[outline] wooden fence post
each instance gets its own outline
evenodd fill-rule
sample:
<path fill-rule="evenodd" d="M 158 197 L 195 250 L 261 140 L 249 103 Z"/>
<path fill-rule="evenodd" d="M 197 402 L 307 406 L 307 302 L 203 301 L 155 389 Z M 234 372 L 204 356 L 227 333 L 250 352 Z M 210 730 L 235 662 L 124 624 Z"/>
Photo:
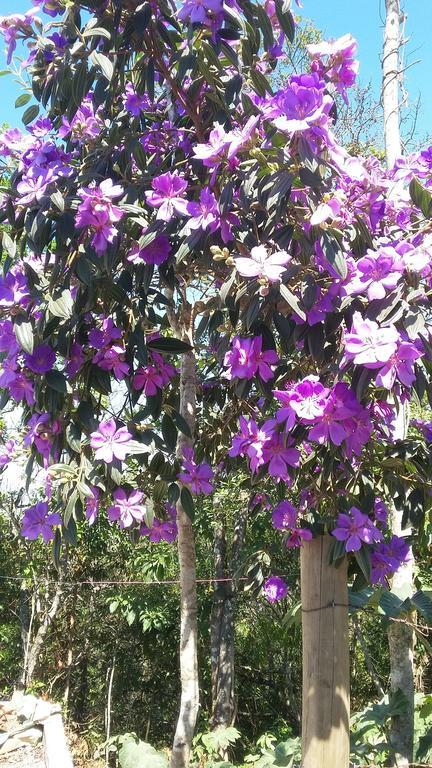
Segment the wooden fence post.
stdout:
<path fill-rule="evenodd" d="M 332 540 L 330 536 L 321 536 L 304 545 L 301 554 L 301 581 L 303 648 L 302 758 L 302 768 L 348 768 L 350 747 L 349 738 L 350 705 L 349 700 L 349 656 L 347 566 L 346 560 L 337 568 L 329 564 L 329 556 Z"/>

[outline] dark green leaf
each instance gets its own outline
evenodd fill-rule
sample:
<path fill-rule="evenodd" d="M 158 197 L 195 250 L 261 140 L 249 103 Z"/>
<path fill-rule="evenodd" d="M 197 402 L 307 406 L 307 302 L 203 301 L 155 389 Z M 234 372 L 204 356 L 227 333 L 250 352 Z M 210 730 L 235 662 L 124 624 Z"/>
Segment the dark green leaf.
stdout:
<path fill-rule="evenodd" d="M 432 214 L 432 194 L 422 186 L 415 176 L 410 183 L 409 188 L 409 192 L 414 205 L 421 210 L 425 218 L 430 218 Z"/>
<path fill-rule="evenodd" d="M 63 373 L 56 371 L 49 371 L 45 376 L 46 381 L 49 387 L 54 390 L 61 393 L 66 394 L 68 388 L 66 379 Z"/>
<path fill-rule="evenodd" d="M 367 582 L 370 582 L 371 570 L 371 560 L 370 551 L 363 545 L 359 551 L 354 552 L 355 558 Z"/>
<path fill-rule="evenodd" d="M 288 287 L 281 283 L 280 288 L 280 293 L 283 298 L 291 308 L 302 320 L 306 320 L 306 315 L 301 307 L 297 298 Z"/>
<path fill-rule="evenodd" d="M 187 487 L 182 487 L 180 495 L 180 502 L 183 509 L 192 522 L 195 514 L 194 501 L 191 493 Z"/>
<path fill-rule="evenodd" d="M 98 67 L 102 72 L 105 78 L 109 81 L 111 81 L 114 72 L 114 68 L 113 64 L 109 58 L 105 55 L 97 51 L 93 51 L 90 56 L 90 60 L 93 65 Z"/>
<path fill-rule="evenodd" d="M 176 411 L 172 411 L 171 414 L 173 420 L 176 426 L 180 432 L 189 438 L 193 437 L 192 436 L 191 431 L 187 422 L 181 414 Z"/>
<path fill-rule="evenodd" d="M 186 342 L 175 338 L 166 337 L 162 338 L 156 339 L 147 342 L 147 346 L 150 350 L 154 350 L 159 352 L 176 354 L 180 354 L 188 352 L 192 350 L 192 346 Z"/>
<path fill-rule="evenodd" d="M 18 108 L 24 106 L 31 100 L 32 96 L 32 94 L 28 93 L 23 93 L 16 99 L 15 104 L 15 108 Z"/>
<path fill-rule="evenodd" d="M 22 122 L 26 125 L 27 125 L 34 121 L 37 117 L 39 113 L 39 106 L 37 105 L 32 105 L 26 109 L 22 117 Z"/>
<path fill-rule="evenodd" d="M 345 279 L 348 273 L 347 264 L 345 258 L 344 253 L 337 240 L 328 233 L 324 232 L 321 239 L 321 246 L 326 260 L 342 279 Z"/>
<path fill-rule="evenodd" d="M 174 452 L 176 447 L 177 441 L 177 428 L 172 418 L 168 414 L 164 414 L 161 425 L 162 434 L 165 444 L 167 448 L 170 452 Z"/>

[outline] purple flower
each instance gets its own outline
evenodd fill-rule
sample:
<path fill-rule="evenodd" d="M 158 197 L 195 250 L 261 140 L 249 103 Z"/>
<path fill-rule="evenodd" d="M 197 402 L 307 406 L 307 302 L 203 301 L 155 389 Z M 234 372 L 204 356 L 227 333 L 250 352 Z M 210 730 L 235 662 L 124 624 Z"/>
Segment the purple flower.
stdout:
<path fill-rule="evenodd" d="M 255 277 L 260 278 L 264 278 L 270 282 L 275 282 L 279 281 L 285 266 L 290 260 L 290 255 L 284 251 L 279 251 L 269 255 L 265 246 L 261 245 L 251 249 L 250 257 L 238 257 L 234 259 L 236 268 L 240 275 L 250 278 Z"/>
<path fill-rule="evenodd" d="M 323 386 L 316 375 L 309 375 L 297 383 L 289 387 L 286 392 L 282 392 L 275 390 L 273 394 L 282 402 L 284 406 L 289 406 L 303 423 L 310 423 L 322 417 L 327 401 L 328 389 Z"/>
<path fill-rule="evenodd" d="M 0 467 L 6 466 L 11 460 L 13 456 L 16 446 L 16 442 L 13 440 L 8 440 L 4 446 L 4 453 L 0 453 Z"/>
<path fill-rule="evenodd" d="M 262 336 L 258 336 L 249 338 L 241 338 L 237 336 L 233 338 L 231 349 L 225 354 L 224 361 L 224 366 L 228 368 L 224 376 L 231 381 L 233 378 L 246 379 L 250 379 L 258 373 L 261 379 L 266 382 L 273 378 L 273 371 L 271 366 L 277 365 L 279 361 L 277 353 L 272 349 L 262 351 Z"/>
<path fill-rule="evenodd" d="M 223 5 L 222 0 L 182 0 L 182 4 L 178 11 L 178 16 L 180 20 L 194 24 L 203 24 L 210 27 L 215 19 L 223 16 Z"/>
<path fill-rule="evenodd" d="M 360 550 L 363 542 L 370 544 L 382 540 L 382 534 L 373 524 L 371 520 L 356 507 L 352 507 L 348 514 L 341 513 L 338 515 L 336 527 L 331 534 L 339 541 L 346 541 L 345 548 L 347 552 L 356 551 Z"/>
<path fill-rule="evenodd" d="M 288 587 L 285 581 L 280 577 L 276 576 L 272 576 L 267 579 L 264 584 L 263 591 L 265 597 L 270 603 L 274 603 L 281 600 L 287 595 L 288 591 Z"/>
<path fill-rule="evenodd" d="M 150 243 L 142 248 L 137 244 L 133 247 L 126 257 L 129 262 L 139 265 L 140 264 L 153 264 L 158 266 L 168 260 L 171 252 L 171 247 L 169 239 L 164 233 L 160 233 Z"/>
<path fill-rule="evenodd" d="M 151 207 L 158 208 L 158 212 L 156 218 L 168 222 L 172 219 L 175 213 L 181 216 L 186 216 L 188 212 L 187 208 L 188 204 L 184 198 L 184 194 L 188 186 L 187 181 L 179 175 L 178 171 L 166 173 L 154 178 L 152 182 L 153 191 L 146 191 L 145 194 L 147 202 Z"/>
<path fill-rule="evenodd" d="M 142 525 L 140 529 L 140 534 L 144 536 L 148 536 L 150 541 L 154 543 L 160 543 L 162 540 L 168 543 L 172 543 L 176 540 L 178 533 L 176 518 L 176 507 L 169 505 L 164 505 L 168 516 L 168 520 L 161 520 L 155 517 L 151 527 L 149 527 Z"/>
<path fill-rule="evenodd" d="M 53 349 L 47 344 L 42 344 L 34 348 L 33 354 L 26 354 L 24 357 L 26 366 L 34 373 L 39 374 L 44 374 L 52 370 L 56 359 L 56 355 Z"/>
<path fill-rule="evenodd" d="M 344 334 L 345 356 L 345 361 L 352 361 L 357 365 L 362 365 L 370 369 L 381 368 L 393 356 L 397 349 L 397 345 L 400 338 L 399 334 L 394 325 L 380 328 L 376 322 L 365 319 L 356 311 L 353 317 L 351 331 Z"/>
<path fill-rule="evenodd" d="M 388 587 L 387 579 L 392 576 L 403 565 L 409 561 L 410 557 L 410 548 L 404 538 L 393 535 L 390 541 L 380 543 L 372 554 L 371 559 L 372 566 L 371 577 L 371 582 L 380 584 L 385 587 Z"/>
<path fill-rule="evenodd" d="M 290 534 L 286 540 L 285 544 L 287 548 L 294 548 L 301 547 L 304 541 L 311 541 L 313 537 L 312 530 L 305 528 L 298 528 L 296 527 L 291 530 Z"/>
<path fill-rule="evenodd" d="M 21 528 L 21 535 L 30 540 L 36 540 L 40 534 L 45 542 L 51 541 L 54 537 L 53 526 L 62 524 L 61 517 L 56 513 L 48 514 L 48 502 L 40 502 L 35 505 L 25 510 Z"/>
<path fill-rule="evenodd" d="M 219 209 L 217 201 L 214 195 L 208 186 L 201 190 L 199 202 L 189 202 L 187 205 L 187 211 L 191 218 L 188 220 L 188 228 L 192 230 L 200 229 L 212 232 L 216 231 L 219 227 Z"/>
<path fill-rule="evenodd" d="M 156 395 L 158 391 L 162 389 L 163 385 L 163 381 L 162 377 L 158 371 L 157 368 L 151 365 L 146 365 L 148 366 L 138 368 L 133 379 L 133 388 L 136 390 L 143 390 L 146 397 Z"/>
<path fill-rule="evenodd" d="M 114 375 L 119 381 L 125 378 L 129 371 L 129 364 L 125 362 L 125 349 L 123 345 L 117 344 L 107 348 L 105 348 L 96 353 L 93 359 L 93 363 L 104 370 L 112 371 Z"/>
<path fill-rule="evenodd" d="M 65 116 L 62 116 L 62 124 L 58 131 L 59 138 L 65 138 L 70 135 L 73 141 L 78 142 L 91 139 L 95 139 L 100 135 L 103 124 L 103 118 L 97 113 L 95 113 L 91 96 L 90 93 L 82 102 L 79 108 L 70 122 Z M 52 42 L 62 45 L 64 39 L 57 39 Z"/>
<path fill-rule="evenodd" d="M 0 307 L 11 307 L 15 305 L 20 305 L 25 306 L 28 302 L 30 295 L 27 279 L 19 267 L 15 267 L 4 276 L 0 276 Z"/>
<path fill-rule="evenodd" d="M 288 85 L 268 100 L 264 112 L 265 116 L 270 118 L 278 129 L 289 134 L 300 132 L 308 132 L 313 130 L 320 135 L 326 136 L 328 130 L 329 114 L 333 104 L 333 100 L 325 91 L 325 84 L 316 72 L 308 74 L 293 75 L 290 79 Z"/>
<path fill-rule="evenodd" d="M 52 447 L 55 437 L 61 432 L 61 425 L 59 420 L 53 419 L 49 413 L 34 413 L 26 424 L 26 433 L 23 441 L 25 446 L 30 446 L 34 444 L 38 452 L 47 460 L 50 456 L 52 451 Z"/>
<path fill-rule="evenodd" d="M 272 513 L 272 521 L 273 527 L 279 530 L 289 530 L 295 528 L 297 517 L 297 510 L 290 502 L 285 500 L 279 503 L 274 509 Z"/>
<path fill-rule="evenodd" d="M 240 433 L 233 437 L 232 445 L 228 453 L 230 457 L 245 456 L 249 458 L 252 472 L 256 472 L 258 468 L 264 464 L 264 448 L 268 445 L 272 438 L 277 425 L 275 420 L 266 421 L 260 428 L 254 420 L 240 416 L 239 422 L 240 426 Z"/>
<path fill-rule="evenodd" d="M 278 481 L 282 481 L 288 484 L 292 483 L 288 467 L 295 467 L 299 466 L 300 460 L 300 451 L 295 447 L 293 447 L 293 441 L 287 439 L 280 433 L 274 432 L 270 440 L 265 445 L 263 449 L 263 457 L 264 463 L 268 463 L 268 472 L 271 477 Z"/>
<path fill-rule="evenodd" d="M 116 458 L 123 462 L 128 452 L 129 446 L 132 436 L 125 426 L 117 429 L 115 421 L 113 418 L 100 422 L 98 429 L 90 434 L 91 441 L 90 442 L 91 447 L 95 449 L 95 458 L 110 463 Z"/>
<path fill-rule="evenodd" d="M 92 496 L 87 496 L 85 504 L 85 514 L 87 519 L 90 526 L 94 525 L 98 515 L 99 510 L 100 498 L 100 492 L 99 487 L 91 486 Z"/>
<path fill-rule="evenodd" d="M 138 117 L 142 111 L 148 111 L 152 109 L 152 105 L 147 95 L 146 94 L 140 95 L 137 93 L 132 83 L 128 82 L 125 89 L 125 93 L 123 97 L 123 103 L 126 110 L 133 116 Z"/>
<path fill-rule="evenodd" d="M 355 82 L 359 67 L 359 63 L 355 58 L 357 51 L 357 41 L 349 34 L 332 41 L 322 41 L 319 43 L 306 46 L 307 50 L 313 61 L 311 65 L 318 64 L 318 70 L 321 77 L 335 85 L 337 90 L 341 93 L 347 103 L 346 89 L 352 86 Z"/>
<path fill-rule="evenodd" d="M 113 493 L 114 504 L 107 509 L 108 519 L 113 522 L 118 520 L 120 529 L 127 528 L 132 526 L 134 522 L 142 522 L 146 513 L 146 506 L 141 503 L 144 497 L 143 493 L 137 490 L 133 491 L 128 495 L 124 489 L 119 488 Z"/>
<path fill-rule="evenodd" d="M 98 255 L 102 255 L 107 250 L 108 244 L 112 243 L 117 234 L 117 230 L 113 225 L 121 220 L 124 214 L 121 208 L 112 204 L 112 200 L 119 197 L 123 194 L 123 188 L 119 185 L 114 185 L 111 179 L 105 179 L 100 185 L 81 188 L 78 193 L 83 202 L 79 205 L 75 223 L 78 228 L 88 228 L 94 233 L 91 242 Z"/>
<path fill-rule="evenodd" d="M 390 391 L 393 387 L 397 378 L 404 386 L 411 387 L 416 378 L 414 366 L 414 362 L 422 356 L 422 354 L 413 343 L 401 341 L 398 346 L 395 352 L 381 369 L 376 377 L 376 383 L 380 386 L 384 387 Z"/>
<path fill-rule="evenodd" d="M 197 495 L 201 494 L 208 495 L 213 492 L 213 487 L 212 482 L 214 474 L 213 470 L 209 464 L 204 462 L 199 464 L 196 463 L 192 449 L 185 448 L 183 454 L 183 471 L 178 474 L 178 480 L 184 485 L 189 488 L 191 492 Z"/>
<path fill-rule="evenodd" d="M 196 144 L 193 149 L 194 154 L 196 158 L 202 161 L 204 166 L 212 168 L 217 168 L 226 154 L 230 141 L 230 134 L 226 133 L 222 125 L 216 123 L 209 135 L 209 139 L 207 143 Z"/>
<path fill-rule="evenodd" d="M 48 16 L 54 17 L 63 13 L 65 9 L 64 4 L 58 0 L 32 0 L 33 5 L 36 6 L 36 10 L 39 10 L 41 5 L 43 10 Z"/>
<path fill-rule="evenodd" d="M 365 293 L 370 301 L 384 298 L 387 292 L 393 290 L 401 278 L 404 270 L 404 266 L 400 257 L 393 247 L 384 247 L 376 252 L 369 250 L 364 257 L 359 260 L 356 265 L 356 272 L 350 282 L 345 289 L 348 295 Z"/>
<path fill-rule="evenodd" d="M 86 358 L 83 352 L 83 347 L 77 342 L 73 342 L 71 346 L 70 351 L 65 368 L 65 372 L 71 377 L 75 376 L 84 364 Z"/>
<path fill-rule="evenodd" d="M 385 528 L 387 527 L 387 523 L 389 514 L 389 510 L 383 500 L 377 497 L 374 503 L 374 514 L 375 520 L 381 524 Z"/>

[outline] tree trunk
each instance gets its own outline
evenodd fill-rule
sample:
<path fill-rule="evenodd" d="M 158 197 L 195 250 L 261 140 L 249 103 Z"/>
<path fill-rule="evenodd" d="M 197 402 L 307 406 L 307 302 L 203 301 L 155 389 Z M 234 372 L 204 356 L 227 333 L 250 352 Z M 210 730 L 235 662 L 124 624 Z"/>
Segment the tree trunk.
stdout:
<path fill-rule="evenodd" d="M 236 589 L 235 582 L 235 575 L 238 569 L 245 539 L 247 520 L 247 509 L 241 509 L 237 514 L 232 547 L 230 568 L 227 567 L 227 547 L 225 531 L 225 521 L 222 519 L 216 529 L 214 541 L 215 579 L 222 579 L 230 577 L 234 580 L 222 582 L 215 582 L 211 620 L 211 653 L 212 675 L 212 709 L 211 722 L 212 728 L 232 726 L 235 720 L 236 712 L 235 683 L 235 647 L 234 622 Z M 225 760 L 227 755 L 221 755 Z"/>
<path fill-rule="evenodd" d="M 191 746 L 197 719 L 199 703 L 198 663 L 197 652 L 198 639 L 197 624 L 196 563 L 194 533 L 191 521 L 179 500 L 177 508 L 178 543 L 180 590 L 180 666 L 181 694 L 180 709 L 173 744 L 171 759 L 171 768 L 186 768 L 189 764 Z M 194 352 L 190 352 L 182 355 L 180 375 L 180 412 L 187 422 L 192 435 L 194 434 L 196 417 L 196 368 Z M 189 317 L 186 322 L 183 317 L 182 330 L 183 340 L 193 343 L 193 322 Z M 189 442 L 184 435 L 178 435 L 177 456 L 181 459 L 184 446 Z"/>
<path fill-rule="evenodd" d="M 399 52 L 402 43 L 401 39 L 400 20 L 401 12 L 399 0 L 386 0 L 386 20 L 384 38 L 382 69 L 383 74 L 382 89 L 382 95 L 384 118 L 385 148 L 387 165 L 390 169 L 402 152 L 400 132 L 400 114 L 399 103 L 400 63 Z"/>
<path fill-rule="evenodd" d="M 388 633 L 390 657 L 390 681 L 392 693 L 400 689 L 406 697 L 408 704 L 407 713 L 402 717 L 393 717 L 390 738 L 395 756 L 395 765 L 407 767 L 413 758 L 414 724 L 414 665 L 413 660 L 414 634 L 411 628 L 399 623 L 395 622 L 390 625 Z M 400 25 L 401 15 L 400 0 L 386 0 L 386 19 L 383 54 L 383 81 L 382 94 L 384 114 L 385 145 L 387 166 L 391 168 L 396 160 L 402 153 L 400 131 L 399 95 L 400 79 L 400 49 L 403 44 Z M 392 591 L 404 599 L 412 594 L 413 574 L 413 559 L 410 564 L 402 568 L 393 578 Z M 398 434 L 394 436 L 404 440 L 409 419 L 408 404 L 400 406 L 398 417 Z M 402 534 L 402 519 L 403 511 L 392 508 L 392 533 L 398 535 Z M 406 529 L 404 533 L 409 534 L 411 529 Z"/>
<path fill-rule="evenodd" d="M 329 564 L 329 554 L 332 543 L 331 536 L 323 536 L 303 545 L 301 556 L 301 581 L 303 648 L 302 762 L 302 768 L 348 768 L 350 748 L 349 729 L 350 706 L 349 699 L 349 655 L 347 565 L 346 558 L 338 568 Z"/>
<path fill-rule="evenodd" d="M 28 688 L 33 679 L 36 666 L 49 628 L 55 618 L 60 607 L 63 592 L 62 585 L 62 572 L 60 572 L 58 581 L 55 588 L 55 592 L 50 606 L 43 617 L 33 640 L 29 636 L 27 648 L 26 667 L 24 674 L 24 687 Z"/>
<path fill-rule="evenodd" d="M 414 633 L 411 627 L 399 622 L 392 622 L 388 630 L 388 634 L 390 657 L 390 685 L 392 693 L 401 690 L 407 701 L 407 710 L 402 716 L 393 716 L 391 726 L 390 739 L 394 754 L 394 765 L 400 767 L 406 767 L 413 762 L 414 738 Z M 408 563 L 398 570 L 392 580 L 392 591 L 402 599 L 411 596 L 413 591 L 413 561 L 412 556 Z M 392 532 L 397 535 L 411 531 L 401 531 L 402 512 L 394 508 L 392 520 Z"/>

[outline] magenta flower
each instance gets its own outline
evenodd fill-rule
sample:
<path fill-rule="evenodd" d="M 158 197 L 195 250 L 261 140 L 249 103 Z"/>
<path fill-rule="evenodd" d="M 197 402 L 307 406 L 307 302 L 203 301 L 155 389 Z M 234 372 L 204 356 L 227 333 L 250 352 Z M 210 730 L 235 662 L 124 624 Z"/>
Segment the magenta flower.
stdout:
<path fill-rule="evenodd" d="M 142 111 L 146 111 L 151 110 L 152 105 L 147 95 L 145 94 L 141 95 L 137 93 L 132 83 L 128 82 L 125 88 L 125 93 L 123 97 L 123 103 L 126 110 L 133 116 L 138 117 Z"/>
<path fill-rule="evenodd" d="M 0 276 L 0 307 L 10 307 L 17 305 L 26 306 L 30 298 L 30 294 L 26 276 L 23 273 L 18 267 L 15 267 L 4 276 Z"/>
<path fill-rule="evenodd" d="M 240 426 L 240 434 L 233 436 L 232 445 L 228 453 L 229 457 L 246 456 L 249 458 L 251 471 L 255 472 L 265 463 L 264 456 L 264 448 L 270 443 L 277 425 L 275 420 L 266 421 L 260 428 L 254 420 L 240 416 L 239 422 Z"/>
<path fill-rule="evenodd" d="M 290 406 L 297 416 L 300 419 L 305 423 L 309 423 L 321 418 L 323 415 L 327 401 L 328 389 L 323 386 L 316 375 L 309 375 L 299 382 L 295 384 L 288 389 L 289 401 Z"/>
<path fill-rule="evenodd" d="M 279 130 L 289 134 L 314 130 L 325 136 L 328 130 L 329 114 L 333 104 L 333 100 L 325 91 L 325 84 L 316 72 L 308 74 L 293 75 L 290 79 L 287 86 L 270 99 L 265 113 Z"/>
<path fill-rule="evenodd" d="M 120 529 L 127 528 L 132 526 L 134 522 L 142 522 L 146 513 L 146 506 L 141 503 L 144 497 L 143 493 L 137 490 L 131 492 L 128 496 L 123 488 L 118 488 L 113 494 L 114 504 L 107 509 L 107 513 L 108 517 L 111 522 L 118 521 Z"/>
<path fill-rule="evenodd" d="M 394 325 L 380 328 L 376 322 L 365 319 L 356 311 L 353 317 L 351 331 L 344 334 L 345 356 L 346 361 L 352 361 L 357 365 L 362 365 L 370 369 L 381 368 L 385 362 L 386 364 L 396 351 L 398 342 L 400 338 L 399 334 Z"/>
<path fill-rule="evenodd" d="M 99 184 L 81 188 L 78 193 L 83 202 L 79 206 L 77 210 L 76 223 L 77 228 L 89 228 L 93 234 L 91 242 L 97 254 L 102 255 L 107 250 L 108 244 L 112 243 L 117 234 L 117 230 L 113 225 L 121 220 L 124 214 L 122 209 L 114 205 L 112 201 L 123 194 L 123 188 L 119 185 L 114 185 L 109 177 Z"/>
<path fill-rule="evenodd" d="M 380 299 L 384 298 L 387 292 L 393 290 L 401 278 L 404 270 L 404 264 L 394 248 L 388 247 L 384 247 L 376 252 L 369 250 L 364 257 L 359 260 L 356 265 L 356 272 L 350 282 L 346 287 L 346 291 L 349 295 L 354 294 L 365 293 L 369 300 Z"/>
<path fill-rule="evenodd" d="M 132 438 L 126 427 L 117 428 L 115 421 L 113 418 L 100 422 L 98 430 L 93 431 L 90 436 L 91 440 L 90 443 L 91 447 L 95 449 L 95 458 L 103 461 L 107 463 L 111 463 L 116 458 L 123 462 L 128 454 L 129 444 Z"/>
<path fill-rule="evenodd" d="M 9 390 L 11 397 L 18 402 L 24 401 L 30 406 L 35 403 L 34 384 L 21 373 L 17 373 L 10 381 L 7 387 Z"/>
<path fill-rule="evenodd" d="M 8 440 L 4 446 L 4 453 L 0 453 L 0 468 L 6 466 L 11 460 L 13 456 L 16 446 L 16 442 L 13 440 Z"/>
<path fill-rule="evenodd" d="M 171 247 L 169 239 L 163 232 L 154 238 L 154 240 L 142 248 L 137 244 L 133 247 L 126 257 L 129 262 L 139 265 L 140 264 L 153 264 L 158 266 L 168 260 L 171 252 Z"/>
<path fill-rule="evenodd" d="M 100 491 L 98 487 L 92 485 L 91 490 L 93 495 L 86 497 L 85 508 L 85 515 L 90 527 L 95 523 L 98 515 L 100 502 Z"/>
<path fill-rule="evenodd" d="M 254 375 L 258 374 L 263 381 L 269 381 L 274 376 L 272 366 L 278 365 L 279 359 L 277 353 L 272 349 L 262 351 L 262 336 L 258 336 L 250 338 L 241 338 L 237 336 L 233 338 L 231 349 L 225 354 L 224 361 L 224 366 L 228 368 L 224 376 L 231 381 L 233 378 L 246 379 L 251 379 Z"/>
<path fill-rule="evenodd" d="M 104 370 L 111 371 L 119 381 L 125 378 L 129 371 L 129 364 L 125 362 L 125 349 L 123 345 L 118 344 L 97 352 L 93 359 L 93 363 Z"/>
<path fill-rule="evenodd" d="M 404 538 L 393 535 L 390 542 L 383 542 L 379 544 L 375 551 L 372 552 L 371 561 L 372 565 L 371 580 L 373 584 L 380 584 L 385 587 L 388 587 L 387 579 L 391 577 L 400 567 L 409 561 L 410 557 L 410 548 Z"/>
<path fill-rule="evenodd" d="M 280 577 L 276 576 L 272 576 L 267 579 L 264 584 L 263 591 L 264 595 L 268 601 L 268 602 L 273 603 L 277 602 L 286 597 L 288 591 L 288 587 L 285 581 Z"/>
<path fill-rule="evenodd" d="M 240 275 L 250 278 L 254 277 L 261 278 L 265 278 L 270 282 L 278 282 L 284 270 L 284 266 L 290 261 L 290 255 L 284 251 L 279 251 L 269 255 L 265 246 L 261 245 L 251 249 L 250 257 L 238 257 L 234 259 L 236 268 Z"/>
<path fill-rule="evenodd" d="M 65 367 L 65 371 L 70 377 L 74 377 L 82 367 L 85 361 L 85 356 L 83 352 L 83 347 L 77 342 L 73 342 L 71 346 L 69 355 Z"/>
<path fill-rule="evenodd" d="M 222 0 L 182 0 L 181 6 L 178 12 L 178 17 L 183 21 L 189 22 L 193 24 L 203 24 L 207 26 L 211 26 L 215 18 L 223 14 L 223 5 Z"/>
<path fill-rule="evenodd" d="M 103 124 L 103 119 L 94 109 L 91 94 L 89 94 L 82 102 L 79 108 L 70 122 L 65 115 L 62 116 L 62 124 L 58 130 L 58 134 L 61 138 L 65 138 L 70 135 L 74 142 L 81 142 L 88 140 L 96 139 L 100 134 Z M 64 41 L 68 45 L 70 41 L 57 38 L 56 43 L 64 46 Z"/>
<path fill-rule="evenodd" d="M 146 525 L 142 525 L 140 529 L 140 534 L 144 536 L 148 536 L 150 541 L 154 543 L 160 543 L 162 540 L 168 543 L 172 543 L 176 540 L 178 533 L 176 518 L 176 507 L 166 504 L 165 508 L 168 516 L 168 520 L 161 520 L 155 517 L 151 527 L 147 527 Z"/>
<path fill-rule="evenodd" d="M 357 41 L 349 34 L 332 41 L 323 41 L 317 44 L 307 45 L 306 47 L 312 59 L 312 68 L 317 64 L 320 76 L 333 83 L 346 102 L 347 101 L 346 89 L 352 86 L 355 82 L 359 69 L 359 62 L 355 58 L 357 51 Z"/>
<path fill-rule="evenodd" d="M 187 204 L 187 211 L 191 218 L 188 220 L 188 228 L 192 230 L 200 229 L 212 232 L 216 231 L 219 227 L 219 209 L 217 201 L 214 195 L 208 186 L 201 190 L 199 202 L 192 201 Z"/>
<path fill-rule="evenodd" d="M 133 388 L 136 390 L 143 390 L 146 397 L 149 396 L 153 396 L 157 394 L 158 390 L 162 389 L 163 385 L 163 379 L 157 368 L 151 365 L 146 365 L 148 366 L 138 368 L 133 379 Z"/>
<path fill-rule="evenodd" d="M 360 550 L 363 542 L 370 544 L 382 540 L 382 534 L 373 524 L 371 520 L 356 507 L 352 507 L 348 514 L 341 513 L 338 515 L 336 527 L 331 534 L 339 541 L 346 541 L 345 548 L 347 552 L 356 551 Z"/>
<path fill-rule="evenodd" d="M 312 531 L 306 528 L 300 528 L 294 527 L 291 531 L 285 542 L 285 546 L 288 548 L 295 548 L 303 546 L 303 542 L 307 542 L 312 540 L 313 536 Z"/>
<path fill-rule="evenodd" d="M 53 443 L 55 438 L 61 432 L 61 424 L 58 419 L 53 420 L 49 413 L 34 413 L 26 424 L 26 433 L 23 441 L 25 446 L 30 446 L 34 444 L 38 452 L 47 460 L 51 453 Z"/>
<path fill-rule="evenodd" d="M 404 386 L 411 387 L 414 382 L 416 377 L 415 373 L 414 362 L 421 357 L 423 353 L 419 351 L 413 343 L 402 341 L 395 352 L 381 369 L 376 377 L 376 384 L 390 390 L 392 389 L 397 378 Z"/>
<path fill-rule="evenodd" d="M 294 447 L 292 440 L 286 440 L 282 434 L 274 432 L 270 441 L 266 443 L 263 449 L 263 455 L 264 463 L 268 463 L 268 471 L 270 476 L 278 481 L 282 481 L 289 484 L 291 479 L 288 467 L 295 467 L 299 466 L 300 460 L 300 453 L 298 449 Z"/>
<path fill-rule="evenodd" d="M 57 525 L 61 525 L 62 521 L 60 515 L 56 513 L 48 514 L 48 502 L 40 502 L 35 505 L 25 510 L 21 528 L 21 535 L 30 540 L 36 540 L 40 534 L 46 543 L 52 540 L 54 537 L 53 527 Z"/>
<path fill-rule="evenodd" d="M 279 503 L 274 509 L 272 513 L 272 521 L 273 527 L 279 530 L 289 530 L 295 528 L 297 517 L 297 510 L 290 502 L 285 500 Z"/>
<path fill-rule="evenodd" d="M 213 470 L 210 465 L 204 462 L 197 464 L 194 458 L 193 450 L 185 448 L 183 459 L 183 471 L 178 474 L 178 480 L 184 485 L 189 488 L 191 492 L 197 495 L 201 494 L 208 495 L 213 492 L 213 488 L 212 481 L 214 474 Z"/>
<path fill-rule="evenodd" d="M 231 142 L 230 134 L 225 132 L 224 128 L 220 124 L 216 123 L 214 127 L 210 133 L 208 142 L 204 143 L 196 144 L 193 149 L 194 154 L 196 158 L 202 161 L 204 166 L 212 168 L 217 168 L 227 153 L 227 149 Z"/>
<path fill-rule="evenodd" d="M 186 216 L 188 212 L 188 202 L 183 198 L 188 185 L 184 178 L 179 175 L 178 171 L 173 172 L 168 172 L 152 179 L 152 191 L 146 191 L 145 195 L 147 202 L 150 206 L 158 209 L 156 218 L 168 222 L 172 219 L 175 214 L 182 216 Z"/>
<path fill-rule="evenodd" d="M 41 344 L 35 348 L 32 354 L 26 354 L 24 357 L 26 366 L 34 373 L 39 374 L 44 374 L 52 370 L 56 359 L 56 355 L 53 349 L 47 344 Z"/>

